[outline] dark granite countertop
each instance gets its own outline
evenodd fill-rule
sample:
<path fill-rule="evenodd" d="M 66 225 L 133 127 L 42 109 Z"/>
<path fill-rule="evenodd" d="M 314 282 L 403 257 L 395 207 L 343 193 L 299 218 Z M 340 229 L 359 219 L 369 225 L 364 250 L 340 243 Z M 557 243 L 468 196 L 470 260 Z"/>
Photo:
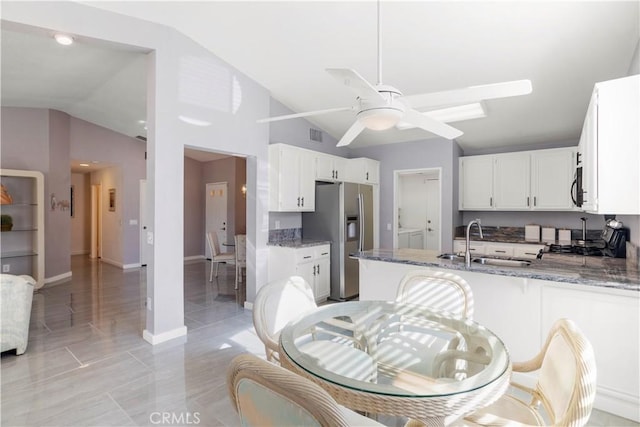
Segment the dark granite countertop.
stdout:
<path fill-rule="evenodd" d="M 268 246 L 274 246 L 295 248 L 299 248 L 316 246 L 328 244 L 331 244 L 331 241 L 324 240 L 302 239 L 293 239 L 289 240 L 285 240 L 275 241 L 268 242 Z"/>
<path fill-rule="evenodd" d="M 464 258 L 452 260 L 438 258 L 438 253 L 434 251 L 415 249 L 375 249 L 351 254 L 355 258 L 438 268 L 535 279 L 636 291 L 640 291 L 640 272 L 637 265 L 624 259 L 594 256 L 586 256 L 571 254 L 545 254 L 541 260 L 531 260 L 531 265 L 526 267 L 507 267 L 474 263 L 469 268 L 465 267 Z"/>

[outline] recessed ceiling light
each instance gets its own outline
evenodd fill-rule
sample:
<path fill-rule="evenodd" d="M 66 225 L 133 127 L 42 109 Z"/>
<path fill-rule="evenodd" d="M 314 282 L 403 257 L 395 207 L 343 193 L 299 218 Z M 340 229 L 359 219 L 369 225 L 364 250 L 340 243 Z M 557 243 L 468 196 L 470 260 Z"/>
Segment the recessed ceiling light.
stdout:
<path fill-rule="evenodd" d="M 71 45 L 74 41 L 73 37 L 69 35 L 63 34 L 55 34 L 54 37 L 55 39 L 59 44 L 67 46 L 67 45 Z"/>
<path fill-rule="evenodd" d="M 86 163 L 80 163 L 79 165 L 83 167 L 89 167 L 90 165 Z"/>
<path fill-rule="evenodd" d="M 144 124 L 147 122 L 144 120 L 138 120 L 138 123 L 140 124 Z"/>

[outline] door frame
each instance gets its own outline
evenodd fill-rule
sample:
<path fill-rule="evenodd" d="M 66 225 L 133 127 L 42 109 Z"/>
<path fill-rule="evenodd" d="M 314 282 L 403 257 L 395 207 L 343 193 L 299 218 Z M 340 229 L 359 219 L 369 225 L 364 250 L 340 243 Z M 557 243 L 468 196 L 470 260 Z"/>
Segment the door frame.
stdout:
<path fill-rule="evenodd" d="M 437 172 L 439 187 L 439 194 L 440 214 L 438 220 L 438 228 L 440 231 L 438 237 L 438 251 L 442 252 L 442 180 L 442 167 L 434 167 L 430 168 L 406 169 L 398 170 L 394 170 L 393 181 L 393 209 L 392 234 L 393 249 L 398 248 L 398 221 L 399 217 L 398 210 L 398 203 L 399 187 L 401 176 L 408 175 Z"/>
<path fill-rule="evenodd" d="M 147 180 L 142 178 L 139 182 L 139 258 L 140 267 L 147 265 L 147 231 L 148 227 L 146 198 L 147 194 Z"/>
<path fill-rule="evenodd" d="M 90 259 L 98 259 L 102 257 L 102 187 L 101 183 L 91 185 L 91 236 Z"/>

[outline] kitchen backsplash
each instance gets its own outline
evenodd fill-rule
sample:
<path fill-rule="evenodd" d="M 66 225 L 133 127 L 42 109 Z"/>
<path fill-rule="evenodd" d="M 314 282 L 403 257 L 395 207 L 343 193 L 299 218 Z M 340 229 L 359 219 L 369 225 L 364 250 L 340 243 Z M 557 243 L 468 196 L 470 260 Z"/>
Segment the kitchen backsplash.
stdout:
<path fill-rule="evenodd" d="M 506 242 L 521 242 L 525 241 L 525 227 L 504 227 L 486 226 L 482 226 L 484 240 L 496 240 Z M 595 229 L 593 230 L 587 230 L 586 237 L 590 240 L 600 240 L 602 237 L 602 229 Z M 466 233 L 466 225 L 456 227 L 454 238 L 458 238 L 465 237 Z M 582 238 L 582 229 L 571 229 L 571 240 L 577 240 Z M 477 227 L 471 227 L 471 239 L 480 240 L 478 229 Z M 558 232 L 556 229 L 556 240 Z"/>
<path fill-rule="evenodd" d="M 301 240 L 302 236 L 302 228 L 289 228 L 287 229 L 275 229 L 269 230 L 269 237 L 268 239 L 269 243 L 276 243 L 286 241 L 297 240 Z"/>

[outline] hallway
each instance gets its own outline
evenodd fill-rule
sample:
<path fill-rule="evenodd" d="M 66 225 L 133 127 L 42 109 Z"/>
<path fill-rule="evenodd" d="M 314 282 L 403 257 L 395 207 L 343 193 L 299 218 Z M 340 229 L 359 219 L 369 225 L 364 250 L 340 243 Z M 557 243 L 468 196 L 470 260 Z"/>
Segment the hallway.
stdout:
<path fill-rule="evenodd" d="M 252 327 L 251 313 L 237 306 L 234 291 L 234 266 L 221 265 L 219 277 L 208 283 L 209 262 L 199 261 L 186 263 L 184 269 L 185 323 L 188 328 L 188 336 L 152 347 L 141 337 L 145 325 L 146 273 L 144 269 L 124 270 L 81 256 L 72 256 L 73 278 L 68 282 L 44 288 L 34 296 L 28 350 L 22 357 L 6 351 L 1 358 L 2 404 L 1 426 L 32 426 L 53 425 L 76 426 L 109 425 L 117 426 L 138 425 L 156 425 L 166 413 L 175 418 L 169 424 L 197 424 L 205 426 L 236 426 L 238 422 L 228 397 L 225 381 L 226 366 L 235 355 L 248 351 L 264 356 L 264 350 Z"/>

